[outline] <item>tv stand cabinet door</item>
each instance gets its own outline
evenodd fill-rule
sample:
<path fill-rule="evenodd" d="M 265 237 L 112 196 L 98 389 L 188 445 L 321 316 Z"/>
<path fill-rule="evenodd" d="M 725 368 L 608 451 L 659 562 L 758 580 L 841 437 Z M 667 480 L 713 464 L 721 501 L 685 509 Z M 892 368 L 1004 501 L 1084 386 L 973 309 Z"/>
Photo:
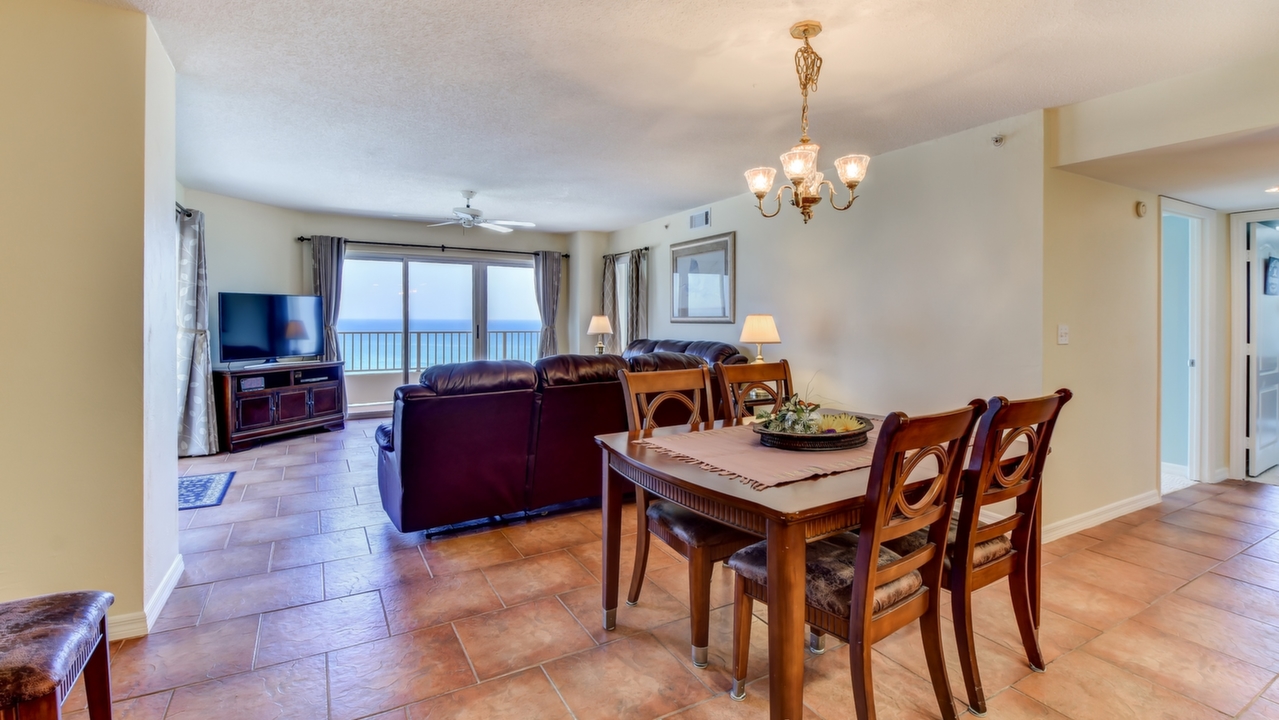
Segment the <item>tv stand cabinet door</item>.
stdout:
<path fill-rule="evenodd" d="M 307 389 L 303 390 L 283 391 L 278 393 L 277 423 L 287 423 L 310 418 L 310 407 Z"/>
<path fill-rule="evenodd" d="M 335 385 L 328 387 L 317 387 L 312 390 L 312 408 L 313 416 L 317 417 L 341 414 L 342 406 L 339 387 Z"/>
<path fill-rule="evenodd" d="M 242 397 L 236 400 L 236 430 L 239 431 L 268 426 L 272 425 L 274 421 L 273 412 L 274 407 L 273 396 L 269 395 L 262 395 Z"/>

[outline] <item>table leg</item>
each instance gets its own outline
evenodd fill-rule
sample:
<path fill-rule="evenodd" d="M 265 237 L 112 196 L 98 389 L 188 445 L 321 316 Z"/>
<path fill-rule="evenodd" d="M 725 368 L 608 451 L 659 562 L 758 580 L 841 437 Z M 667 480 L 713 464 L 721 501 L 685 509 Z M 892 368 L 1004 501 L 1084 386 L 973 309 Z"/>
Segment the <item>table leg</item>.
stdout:
<path fill-rule="evenodd" d="M 771 520 L 767 524 L 767 547 L 770 716 L 772 720 L 800 720 L 803 716 L 805 581 L 805 536 L 803 523 L 787 524 Z"/>
<path fill-rule="evenodd" d="M 622 497 L 628 482 L 609 467 L 609 455 L 607 451 L 602 451 L 602 486 L 603 542 L 602 561 L 603 578 L 602 589 L 603 626 L 607 630 L 614 630 L 618 603 L 619 563 L 620 559 Z"/>

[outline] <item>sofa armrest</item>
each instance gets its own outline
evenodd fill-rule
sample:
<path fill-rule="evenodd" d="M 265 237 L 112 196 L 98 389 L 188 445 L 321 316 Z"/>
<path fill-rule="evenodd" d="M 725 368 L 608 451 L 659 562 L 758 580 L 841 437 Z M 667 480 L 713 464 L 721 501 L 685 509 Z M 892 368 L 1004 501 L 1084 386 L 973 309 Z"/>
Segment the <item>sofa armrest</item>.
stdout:
<path fill-rule="evenodd" d="M 394 452 L 394 429 L 392 423 L 385 423 L 378 426 L 375 432 L 375 441 L 380 449 L 387 452 Z"/>

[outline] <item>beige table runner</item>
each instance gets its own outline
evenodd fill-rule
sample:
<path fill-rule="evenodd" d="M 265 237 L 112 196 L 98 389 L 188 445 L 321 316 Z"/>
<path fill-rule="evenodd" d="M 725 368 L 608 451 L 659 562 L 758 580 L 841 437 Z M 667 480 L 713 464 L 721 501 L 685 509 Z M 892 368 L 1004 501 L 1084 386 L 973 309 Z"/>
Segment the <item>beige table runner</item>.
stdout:
<path fill-rule="evenodd" d="M 710 430 L 649 438 L 635 441 L 677 459 L 726 476 L 735 477 L 757 490 L 869 467 L 872 462 L 880 421 L 873 418 L 876 426 L 870 433 L 867 444 L 856 449 L 824 452 L 799 452 L 762 447 L 758 436 L 748 424 Z"/>

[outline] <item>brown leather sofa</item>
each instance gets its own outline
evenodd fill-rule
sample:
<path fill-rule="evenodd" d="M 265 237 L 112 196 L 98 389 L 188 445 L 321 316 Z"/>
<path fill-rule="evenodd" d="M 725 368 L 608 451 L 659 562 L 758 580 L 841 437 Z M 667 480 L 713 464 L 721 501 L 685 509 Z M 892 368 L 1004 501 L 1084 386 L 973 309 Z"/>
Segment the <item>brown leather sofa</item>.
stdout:
<path fill-rule="evenodd" d="M 594 436 L 627 430 L 627 421 L 618 370 L 646 371 L 694 366 L 710 360 L 703 356 L 660 352 L 632 354 L 629 360 L 613 355 L 556 355 L 531 364 L 518 361 L 482 361 L 436 366 L 424 371 L 418 384 L 396 388 L 393 421 L 377 428 L 379 490 L 385 511 L 400 532 L 426 530 L 499 516 L 507 516 L 600 495 L 600 454 Z M 709 343 L 695 349 L 715 357 L 742 357 L 731 344 Z"/>

